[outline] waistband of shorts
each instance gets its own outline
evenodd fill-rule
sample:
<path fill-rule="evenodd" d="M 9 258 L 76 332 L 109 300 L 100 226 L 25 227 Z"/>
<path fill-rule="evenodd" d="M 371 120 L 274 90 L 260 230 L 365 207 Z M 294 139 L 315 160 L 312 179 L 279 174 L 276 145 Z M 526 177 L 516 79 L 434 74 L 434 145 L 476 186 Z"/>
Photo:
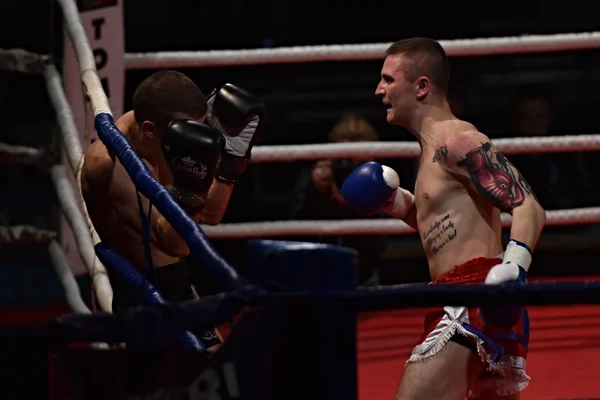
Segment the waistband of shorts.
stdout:
<path fill-rule="evenodd" d="M 485 257 L 479 257 L 470 260 L 462 264 L 455 266 L 451 271 L 432 282 L 434 284 L 478 284 L 483 283 L 490 269 L 494 266 L 503 262 L 502 258 L 494 257 L 489 258 Z"/>

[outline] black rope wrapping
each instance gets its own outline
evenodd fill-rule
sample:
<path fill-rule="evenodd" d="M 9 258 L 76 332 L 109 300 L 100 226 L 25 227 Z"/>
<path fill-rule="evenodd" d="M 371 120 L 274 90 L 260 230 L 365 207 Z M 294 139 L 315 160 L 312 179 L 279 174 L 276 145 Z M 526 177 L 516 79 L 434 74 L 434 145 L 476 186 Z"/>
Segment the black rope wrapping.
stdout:
<path fill-rule="evenodd" d="M 135 309 L 122 316 L 99 313 L 88 315 L 68 315 L 60 317 L 48 326 L 37 326 L 30 329 L 39 329 L 56 342 L 90 342 L 99 341 L 112 342 L 126 340 L 138 335 L 148 336 L 150 332 L 158 338 L 174 334 L 182 329 L 205 330 L 217 324 L 227 322 L 246 306 L 299 306 L 312 307 L 326 305 L 356 312 L 435 306 L 461 306 L 474 307 L 483 306 L 600 304 L 600 281 L 581 282 L 530 283 L 521 285 L 509 284 L 494 286 L 472 285 L 441 285 L 413 284 L 347 292 L 281 293 L 268 293 L 250 290 L 239 293 L 226 293 L 182 303 L 172 303 Z M 12 327 L 12 330 L 0 330 L 0 336 L 10 336 L 12 332 L 23 332 Z"/>

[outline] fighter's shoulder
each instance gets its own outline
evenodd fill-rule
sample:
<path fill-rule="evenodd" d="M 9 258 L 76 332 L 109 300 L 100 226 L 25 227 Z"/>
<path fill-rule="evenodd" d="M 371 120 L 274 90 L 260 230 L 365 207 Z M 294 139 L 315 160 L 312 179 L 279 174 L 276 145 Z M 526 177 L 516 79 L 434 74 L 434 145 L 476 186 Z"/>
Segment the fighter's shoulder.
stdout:
<path fill-rule="evenodd" d="M 446 138 L 444 145 L 445 147 L 447 165 L 454 169 L 458 167 L 458 161 L 464 158 L 466 154 L 475 149 L 481 147 L 486 143 L 490 143 L 490 140 L 487 136 L 476 129 L 466 129 L 466 130 L 454 133 Z"/>
<path fill-rule="evenodd" d="M 106 183 L 110 182 L 115 163 L 114 156 L 110 155 L 105 145 L 99 140 L 97 140 L 89 146 L 85 154 L 85 159 L 82 170 L 82 176 L 88 184 L 93 184 Z"/>
<path fill-rule="evenodd" d="M 445 144 L 448 150 L 448 155 L 453 155 L 458 157 L 463 156 L 470 151 L 478 147 L 480 147 L 485 143 L 489 143 L 491 139 L 476 129 L 470 129 L 465 131 L 457 132 L 448 136 L 445 141 Z"/>
<path fill-rule="evenodd" d="M 124 134 L 128 131 L 130 126 L 132 126 L 135 122 L 135 118 L 133 110 L 130 110 L 119 117 L 115 122 L 116 127 Z"/>

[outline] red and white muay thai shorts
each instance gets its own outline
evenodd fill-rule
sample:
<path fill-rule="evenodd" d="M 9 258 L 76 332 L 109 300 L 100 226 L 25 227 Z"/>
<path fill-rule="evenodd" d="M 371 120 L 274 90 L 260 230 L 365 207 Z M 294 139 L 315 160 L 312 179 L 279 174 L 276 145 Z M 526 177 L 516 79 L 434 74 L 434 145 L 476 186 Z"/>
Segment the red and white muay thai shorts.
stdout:
<path fill-rule="evenodd" d="M 495 390 L 498 395 L 509 395 L 522 391 L 528 386 L 530 378 L 526 373 L 526 361 L 529 339 L 529 319 L 526 311 L 521 323 L 508 329 L 495 327 L 485 324 L 479 314 L 479 308 L 453 307 L 443 307 L 427 313 L 425 318 L 424 332 L 406 364 L 416 362 L 437 354 L 448 341 L 454 341 L 467 347 L 478 353 L 482 360 L 487 363 L 487 368 L 481 373 L 469 394 L 468 398 L 476 398 L 484 391 Z M 450 272 L 430 284 L 482 284 L 491 268 L 502 262 L 502 258 L 476 258 L 454 267 Z"/>

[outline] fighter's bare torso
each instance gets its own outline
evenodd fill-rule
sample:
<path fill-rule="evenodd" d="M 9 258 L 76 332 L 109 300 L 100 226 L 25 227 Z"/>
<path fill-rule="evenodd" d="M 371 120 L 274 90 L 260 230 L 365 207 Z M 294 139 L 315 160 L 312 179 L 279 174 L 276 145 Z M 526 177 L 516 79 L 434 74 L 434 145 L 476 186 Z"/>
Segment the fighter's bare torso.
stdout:
<path fill-rule="evenodd" d="M 494 257 L 502 252 L 501 237 L 500 211 L 481 198 L 469 179 L 452 171 L 448 164 L 453 161 L 448 159 L 446 144 L 457 136 L 477 130 L 472 125 L 462 121 L 450 120 L 436 123 L 432 128 L 429 142 L 422 142 L 422 150 L 415 187 L 415 205 L 417 212 L 417 224 L 419 233 L 428 261 L 431 278 L 435 279 L 449 272 L 454 266 L 477 257 Z"/>
<path fill-rule="evenodd" d="M 117 160 L 113 163 L 103 143 L 98 140 L 92 144 L 87 152 L 81 178 L 82 193 L 85 200 L 89 216 L 103 243 L 108 246 L 127 259 L 136 267 L 141 268 L 144 262 L 143 232 L 139 207 L 136 195 L 136 189 L 122 164 Z M 167 166 L 163 160 L 151 160 L 155 162 L 144 160 L 154 178 L 164 185 L 170 185 L 172 179 Z M 165 253 L 152 243 L 157 239 L 151 235 L 150 239 L 153 262 L 155 267 L 167 265 L 180 260 Z M 132 112 L 128 112 L 116 121 L 117 127 L 128 137 L 134 121 Z M 157 213 L 151 213 L 151 224 L 157 224 Z"/>

